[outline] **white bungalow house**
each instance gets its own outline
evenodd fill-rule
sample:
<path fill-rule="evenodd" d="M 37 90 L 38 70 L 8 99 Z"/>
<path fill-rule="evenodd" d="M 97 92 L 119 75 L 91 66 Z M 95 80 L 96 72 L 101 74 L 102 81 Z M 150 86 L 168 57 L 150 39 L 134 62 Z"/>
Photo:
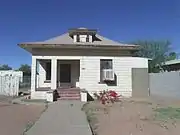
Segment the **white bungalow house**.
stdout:
<path fill-rule="evenodd" d="M 36 42 L 32 42 L 20 43 L 19 46 L 32 54 L 32 62 L 31 85 L 31 98 L 38 99 L 45 99 L 47 91 L 51 91 L 56 90 L 61 91 L 67 91 L 69 92 L 74 89 L 83 89 L 87 91 L 92 97 L 94 92 L 98 92 L 104 90 L 114 90 L 120 94 L 125 97 L 131 97 L 133 89 L 133 69 L 143 69 L 144 74 L 148 72 L 148 59 L 145 58 L 133 57 L 133 53 L 139 49 L 139 46 L 136 45 L 124 44 L 113 41 L 97 34 L 97 29 L 76 28 L 78 29 L 69 29 L 67 33 L 61 35 L 44 41 Z M 139 78 L 134 78 L 136 83 L 143 83 L 144 78 L 139 75 Z"/>

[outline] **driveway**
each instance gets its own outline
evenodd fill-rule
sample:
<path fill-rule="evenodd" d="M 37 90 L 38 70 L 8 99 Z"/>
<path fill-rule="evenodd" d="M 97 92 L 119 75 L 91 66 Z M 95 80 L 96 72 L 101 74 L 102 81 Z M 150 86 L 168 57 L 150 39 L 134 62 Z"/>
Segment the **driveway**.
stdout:
<path fill-rule="evenodd" d="M 47 110 L 42 114 L 40 118 L 35 124 L 27 133 L 27 135 L 92 135 L 89 125 L 87 121 L 85 113 L 82 111 L 81 110 L 83 104 L 79 101 L 57 101 L 57 102 L 50 104 Z"/>

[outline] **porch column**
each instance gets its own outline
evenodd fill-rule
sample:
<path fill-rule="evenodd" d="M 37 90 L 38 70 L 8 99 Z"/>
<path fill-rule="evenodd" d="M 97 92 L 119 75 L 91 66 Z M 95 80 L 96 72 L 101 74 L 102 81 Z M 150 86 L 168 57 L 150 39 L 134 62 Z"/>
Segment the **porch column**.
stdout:
<path fill-rule="evenodd" d="M 36 72 L 37 66 L 37 61 L 36 57 L 32 56 L 32 60 L 31 71 L 31 92 L 35 92 L 36 88 L 36 80 L 37 82 L 36 75 L 37 70 Z"/>
<path fill-rule="evenodd" d="M 54 90 L 57 88 L 57 59 L 56 58 L 52 58 L 51 61 L 51 89 Z"/>

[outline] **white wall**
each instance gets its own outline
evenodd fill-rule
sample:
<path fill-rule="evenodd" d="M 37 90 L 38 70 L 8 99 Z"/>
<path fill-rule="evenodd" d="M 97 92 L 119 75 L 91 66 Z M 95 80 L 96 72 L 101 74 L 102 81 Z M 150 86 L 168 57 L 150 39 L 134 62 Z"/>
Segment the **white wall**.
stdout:
<path fill-rule="evenodd" d="M 42 91 L 34 91 L 36 92 L 31 92 L 31 99 L 46 99 L 46 93 L 48 92 Z"/>
<path fill-rule="evenodd" d="M 94 92 L 96 92 L 104 90 L 114 90 L 120 94 L 124 96 L 129 97 L 131 96 L 132 88 L 132 74 L 131 72 L 132 68 L 148 68 L 148 60 L 143 58 L 129 57 L 84 57 L 81 59 L 80 68 L 80 86 L 81 88 L 85 88 L 92 96 Z M 113 69 L 117 77 L 117 85 L 115 86 L 109 86 L 106 84 L 100 84 L 100 59 L 113 59 Z"/>
<path fill-rule="evenodd" d="M 148 60 L 144 58 L 132 57 L 112 57 L 106 56 L 102 57 L 98 56 L 33 56 L 36 57 L 38 59 L 49 59 L 53 58 L 61 60 L 66 60 L 64 59 L 71 60 L 80 60 L 80 78 L 79 82 L 80 88 L 82 88 L 86 89 L 89 93 L 89 94 L 93 95 L 94 92 L 96 92 L 104 90 L 114 90 L 118 92 L 120 94 L 127 97 L 130 97 L 132 93 L 132 71 L 131 73 L 132 68 L 148 68 Z M 117 77 L 117 86 L 107 86 L 107 84 L 100 84 L 100 59 L 112 59 L 113 61 L 113 68 L 115 73 Z"/>

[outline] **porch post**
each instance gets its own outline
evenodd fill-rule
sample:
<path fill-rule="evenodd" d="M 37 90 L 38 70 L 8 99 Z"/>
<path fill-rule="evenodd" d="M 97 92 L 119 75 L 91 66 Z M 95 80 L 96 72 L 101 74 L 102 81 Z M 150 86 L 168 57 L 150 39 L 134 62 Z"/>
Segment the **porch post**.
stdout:
<path fill-rule="evenodd" d="M 31 92 L 35 92 L 36 88 L 36 80 L 37 82 L 36 75 L 37 61 L 35 56 L 32 56 L 32 60 L 31 71 Z"/>
<path fill-rule="evenodd" d="M 54 90 L 57 88 L 57 59 L 56 58 L 52 58 L 51 61 L 51 89 Z"/>

